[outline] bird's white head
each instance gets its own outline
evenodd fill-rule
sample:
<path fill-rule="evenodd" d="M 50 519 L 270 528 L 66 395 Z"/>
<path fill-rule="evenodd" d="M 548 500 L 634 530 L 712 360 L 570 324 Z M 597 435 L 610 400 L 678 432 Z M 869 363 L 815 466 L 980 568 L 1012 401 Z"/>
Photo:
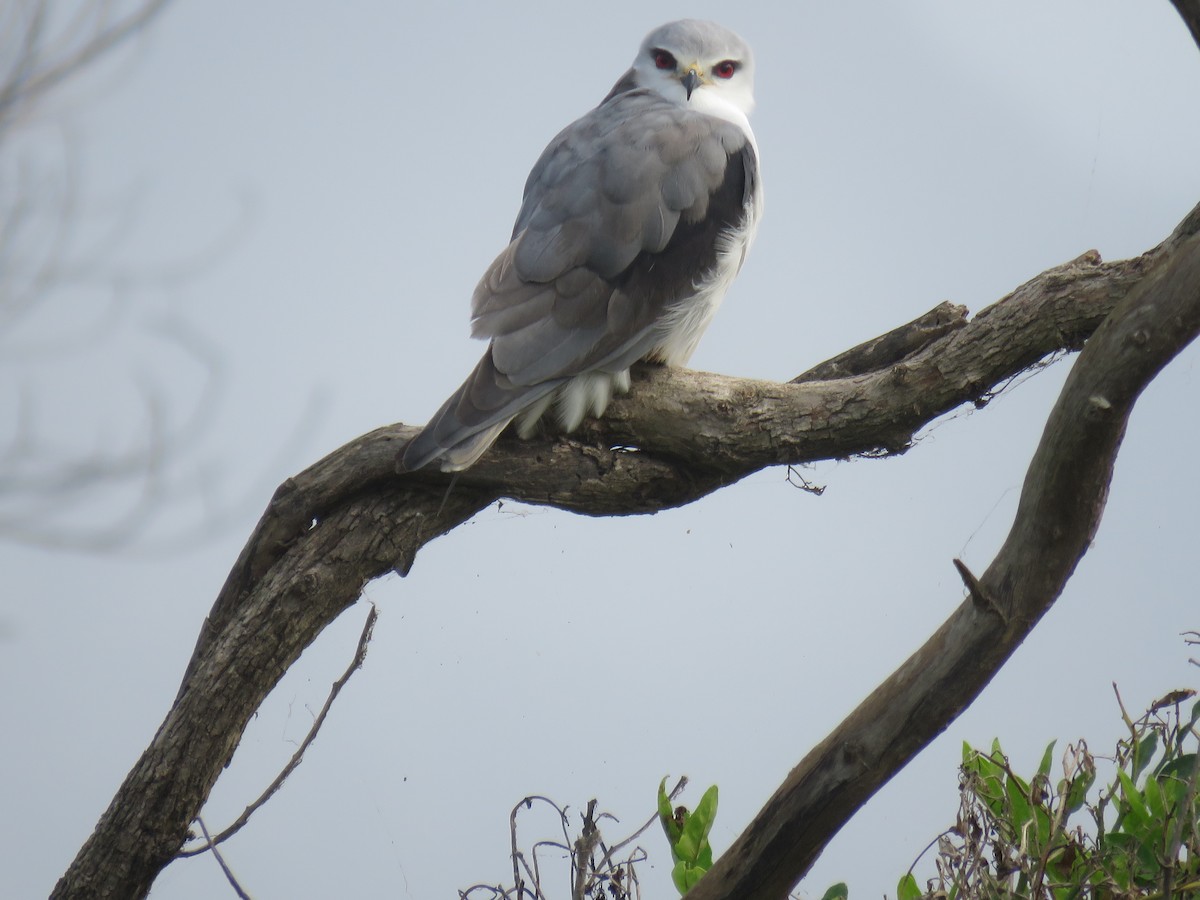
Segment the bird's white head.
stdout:
<path fill-rule="evenodd" d="M 716 23 L 699 20 L 680 20 L 663 25 L 649 33 L 643 42 L 633 65 L 633 73 L 638 87 L 652 90 L 674 103 L 740 123 L 745 122 L 754 106 L 753 89 L 754 64 L 750 47 L 737 34 Z"/>

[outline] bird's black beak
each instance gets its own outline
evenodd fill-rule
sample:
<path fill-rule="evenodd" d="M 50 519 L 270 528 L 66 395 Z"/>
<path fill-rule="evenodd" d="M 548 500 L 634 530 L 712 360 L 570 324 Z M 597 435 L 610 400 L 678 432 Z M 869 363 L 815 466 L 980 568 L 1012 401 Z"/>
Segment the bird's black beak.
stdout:
<path fill-rule="evenodd" d="M 697 71 L 693 68 L 688 70 L 681 80 L 686 92 L 687 99 L 689 100 L 693 92 L 701 83 L 701 78 Z"/>

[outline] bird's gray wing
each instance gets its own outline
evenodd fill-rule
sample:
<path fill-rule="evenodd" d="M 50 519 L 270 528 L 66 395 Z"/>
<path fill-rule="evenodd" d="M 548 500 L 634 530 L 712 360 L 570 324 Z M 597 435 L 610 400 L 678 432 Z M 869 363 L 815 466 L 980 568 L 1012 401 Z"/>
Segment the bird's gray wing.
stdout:
<path fill-rule="evenodd" d="M 572 376 L 591 370 L 617 372 L 651 351 L 659 339 L 654 326 L 673 303 L 694 293 L 694 286 L 715 263 L 721 233 L 742 224 L 756 179 L 757 161 L 744 132 L 734 124 L 677 107 L 649 92 L 639 90 L 616 94 L 559 134 L 548 146 L 530 174 L 510 245 L 491 265 L 476 288 L 472 302 L 472 335 L 492 339 L 488 350 L 473 373 L 405 452 L 405 467 L 416 468 L 474 434 L 506 422 Z"/>
<path fill-rule="evenodd" d="M 744 216 L 753 153 L 742 130 L 733 124 L 678 107 L 647 91 L 621 93 L 563 131 L 549 146 L 531 172 L 510 247 L 492 264 L 475 291 L 472 306 L 474 335 L 491 338 L 494 364 L 514 383 L 528 385 L 604 366 L 624 368 L 642 354 L 621 360 L 625 345 L 636 345 L 672 302 L 692 293 L 695 282 L 714 264 L 718 233 L 738 225 Z"/>

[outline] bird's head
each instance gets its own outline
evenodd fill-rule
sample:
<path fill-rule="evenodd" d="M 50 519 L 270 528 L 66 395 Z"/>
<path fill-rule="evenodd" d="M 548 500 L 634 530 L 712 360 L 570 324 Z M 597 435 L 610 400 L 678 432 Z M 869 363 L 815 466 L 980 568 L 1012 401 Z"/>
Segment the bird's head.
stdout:
<path fill-rule="evenodd" d="M 674 103 L 727 118 L 720 110 L 730 107 L 747 117 L 753 108 L 753 59 L 749 47 L 737 34 L 713 22 L 697 20 L 680 20 L 663 25 L 651 32 L 643 42 L 633 66 L 637 87 L 650 89 Z"/>

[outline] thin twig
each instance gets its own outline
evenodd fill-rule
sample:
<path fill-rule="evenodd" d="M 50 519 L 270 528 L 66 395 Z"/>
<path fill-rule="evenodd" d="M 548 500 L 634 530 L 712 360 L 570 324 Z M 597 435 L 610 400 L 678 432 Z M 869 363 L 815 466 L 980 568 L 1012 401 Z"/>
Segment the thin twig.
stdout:
<path fill-rule="evenodd" d="M 378 616 L 377 608 L 372 604 L 358 642 L 354 658 L 341 677 L 335 681 L 325 702 L 308 733 L 284 768 L 258 799 L 248 806 L 236 820 L 203 847 L 180 850 L 177 857 L 188 857 L 200 854 L 226 840 L 241 829 L 248 821 L 250 817 L 270 799 L 300 763 L 306 750 L 316 737 L 335 699 L 353 674 L 363 665 L 367 651 Z"/>
<path fill-rule="evenodd" d="M 511 891 L 505 890 L 499 886 L 494 886 L 480 883 L 472 886 L 464 890 L 459 891 L 460 900 L 468 900 L 473 893 L 477 891 L 491 891 L 491 898 L 501 898 L 501 900 L 506 900 L 510 897 Z"/>
<path fill-rule="evenodd" d="M 218 849 L 214 840 L 209 834 L 202 818 L 198 816 L 195 820 L 201 829 L 206 842 L 205 850 L 211 850 L 213 855 L 233 889 L 241 900 L 251 900 L 250 896 L 242 888 Z"/>
<path fill-rule="evenodd" d="M 518 813 L 521 808 L 531 809 L 534 800 L 540 801 L 548 805 L 558 813 L 565 840 L 569 843 L 568 820 L 565 811 L 549 798 L 542 795 L 531 795 L 524 798 L 514 806 L 510 814 L 510 841 L 514 880 L 514 888 L 519 899 L 524 893 L 530 893 L 541 900 L 545 900 L 541 889 L 540 878 L 536 871 L 530 870 L 529 866 L 518 846 L 516 821 Z M 522 866 L 533 883 L 533 892 L 528 891 L 521 876 Z M 534 867 L 537 863 L 535 849 Z"/>
<path fill-rule="evenodd" d="M 976 606 L 982 610 L 993 613 L 1003 622 L 1007 625 L 1007 618 L 996 602 L 986 591 L 978 579 L 960 559 L 956 558 L 952 561 Z"/>
<path fill-rule="evenodd" d="M 19 79 L 13 79 L 0 94 L 0 125 L 13 109 L 27 104 L 82 69 L 143 28 L 163 10 L 169 0 L 151 0 L 142 7 L 98 33 L 72 53 L 40 70 L 34 68 Z M 32 29 L 33 43 L 27 43 L 25 52 L 30 55 L 32 63 L 36 63 L 40 51 L 41 21 Z"/>
<path fill-rule="evenodd" d="M 605 862 L 608 863 L 613 855 L 637 839 L 649 828 L 657 822 L 659 817 L 656 811 L 641 827 L 630 836 L 609 848 L 605 855 Z M 684 790 L 688 783 L 688 776 L 681 776 L 668 795 L 668 799 L 673 801 Z"/>
<path fill-rule="evenodd" d="M 588 804 L 587 809 L 583 816 L 583 825 L 581 834 L 575 843 L 572 855 L 572 864 L 575 869 L 575 876 L 572 891 L 572 900 L 585 900 L 584 893 L 588 883 L 588 870 L 592 855 L 600 838 L 600 832 L 595 822 L 594 813 L 597 801 L 593 798 Z"/>

